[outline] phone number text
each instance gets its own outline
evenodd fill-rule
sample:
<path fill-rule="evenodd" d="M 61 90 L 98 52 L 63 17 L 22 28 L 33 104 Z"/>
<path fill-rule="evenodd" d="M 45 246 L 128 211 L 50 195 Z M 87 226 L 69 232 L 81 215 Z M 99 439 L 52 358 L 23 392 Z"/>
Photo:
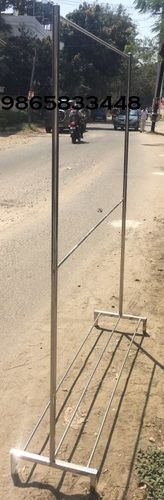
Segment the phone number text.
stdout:
<path fill-rule="evenodd" d="M 127 109 L 126 96 L 122 96 L 114 103 L 112 96 L 108 96 L 101 101 L 95 96 L 90 95 L 85 98 L 77 95 L 70 99 L 70 97 L 66 96 L 60 96 L 56 103 L 55 96 L 34 96 L 30 99 L 25 96 L 19 96 L 14 99 L 14 98 L 8 95 L 6 95 L 1 98 L 1 109 L 8 110 L 12 109 L 14 107 L 19 110 L 25 110 L 30 107 L 32 109 L 37 111 L 43 108 L 48 111 L 51 111 L 58 107 L 58 109 L 66 111 L 72 108 L 80 110 L 91 110 L 101 109 L 112 110 L 113 108 L 117 108 L 123 110 Z M 128 104 L 129 109 L 139 109 L 141 105 L 140 100 L 138 96 L 130 96 Z M 70 103 L 70 100 L 75 102 L 73 104 Z"/>

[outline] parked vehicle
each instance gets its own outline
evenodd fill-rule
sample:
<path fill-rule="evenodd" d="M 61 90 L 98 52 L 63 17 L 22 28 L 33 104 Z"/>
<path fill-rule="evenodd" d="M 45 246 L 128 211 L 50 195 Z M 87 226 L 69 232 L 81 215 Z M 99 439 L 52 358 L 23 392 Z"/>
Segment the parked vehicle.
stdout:
<path fill-rule="evenodd" d="M 95 110 L 92 110 L 91 113 L 91 120 L 98 122 L 106 122 L 107 119 L 106 112 L 103 108 L 99 108 Z"/>
<path fill-rule="evenodd" d="M 70 125 L 70 117 L 69 119 L 70 110 L 65 110 L 67 111 L 61 110 L 59 110 L 59 132 L 69 131 Z M 52 129 L 52 113 L 51 111 L 47 111 L 45 117 L 45 128 L 47 133 L 51 133 Z M 83 131 L 86 131 L 86 127 L 87 121 L 86 115 L 82 110 L 80 113 L 82 124 L 83 122 Z"/>
<path fill-rule="evenodd" d="M 137 131 L 139 128 L 140 118 L 140 114 L 139 110 L 129 110 L 129 129 L 132 129 Z M 113 118 L 113 122 L 114 128 L 116 131 L 119 127 L 122 131 L 123 130 L 125 129 L 126 119 L 126 111 L 121 111 Z"/>
<path fill-rule="evenodd" d="M 59 132 L 66 131 L 64 130 L 69 130 L 69 125 L 68 120 L 66 114 L 67 113 L 63 110 L 59 110 Z M 52 111 L 47 111 L 45 117 L 45 129 L 47 133 L 51 133 L 52 129 Z"/>

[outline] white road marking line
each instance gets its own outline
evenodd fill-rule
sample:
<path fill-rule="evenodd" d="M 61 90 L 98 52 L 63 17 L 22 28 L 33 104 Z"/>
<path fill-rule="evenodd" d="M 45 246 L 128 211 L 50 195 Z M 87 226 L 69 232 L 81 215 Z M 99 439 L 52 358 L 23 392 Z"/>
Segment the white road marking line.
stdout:
<path fill-rule="evenodd" d="M 132 220 L 128 220 L 127 219 L 126 224 L 127 229 L 132 228 L 136 228 L 138 227 L 140 223 L 139 221 Z M 116 228 L 121 228 L 122 222 L 122 220 L 115 220 L 109 223 L 111 224 L 111 225 Z"/>
<path fill-rule="evenodd" d="M 153 175 L 160 175 L 158 176 L 164 175 L 164 172 L 152 172 Z"/>

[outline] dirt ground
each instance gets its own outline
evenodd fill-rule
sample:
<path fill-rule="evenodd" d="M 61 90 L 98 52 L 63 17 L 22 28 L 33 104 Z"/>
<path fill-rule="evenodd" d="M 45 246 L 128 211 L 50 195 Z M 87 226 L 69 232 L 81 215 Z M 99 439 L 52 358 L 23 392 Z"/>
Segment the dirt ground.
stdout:
<path fill-rule="evenodd" d="M 7 149 L 11 149 L 16 146 L 22 146 L 26 144 L 31 143 L 35 141 L 37 137 L 41 136 L 42 134 L 46 135 L 44 129 L 40 128 L 39 129 L 35 129 L 35 132 L 26 130 L 15 133 L 9 133 L 11 132 L 5 133 L 5 132 L 0 134 L 0 151 L 3 151 Z"/>
<path fill-rule="evenodd" d="M 8 500 L 40 499 L 73 500 L 83 500 L 103 498 L 105 500 L 145 500 L 145 489 L 138 486 L 135 468 L 136 453 L 140 447 L 144 449 L 151 444 L 163 447 L 162 367 L 164 316 L 163 299 L 164 259 L 164 224 L 163 207 L 160 199 L 155 207 L 151 207 L 148 219 L 136 228 L 127 230 L 125 297 L 125 312 L 148 317 L 147 333 L 144 337 L 140 326 L 130 351 L 95 454 L 91 465 L 99 469 L 98 493 L 89 494 L 89 479 L 39 466 L 31 472 L 32 466 L 27 462 L 19 463 L 20 477 L 15 488 L 10 478 L 9 461 L 7 453 L 2 457 L 1 498 Z M 110 339 L 102 359 L 59 453 L 58 458 L 86 465 L 98 433 L 112 390 L 118 379 L 120 369 L 130 343 L 137 322 L 122 320 L 112 337 L 111 332 L 116 320 L 100 317 L 99 328 L 93 329 L 67 377 L 58 392 L 57 410 L 59 414 L 57 428 L 57 441 L 68 423 L 82 391 L 106 343 Z M 10 366 L 6 362 L 6 371 L 3 378 L 4 392 L 1 421 L 2 441 L 6 441 L 6 450 L 11 446 L 11 438 L 3 430 L 3 421 L 8 413 L 9 425 L 13 422 L 12 435 L 13 446 L 19 447 L 32 430 L 35 423 L 33 413 L 39 416 L 37 408 L 43 408 L 43 402 L 47 402 L 49 375 L 49 319 L 44 317 L 35 328 L 37 337 L 29 332 L 29 341 Z M 114 266 L 119 262 L 119 247 L 109 256 L 107 249 L 102 251 L 101 262 L 92 260 L 92 268 L 86 270 L 83 279 L 65 305 L 64 314 L 59 313 L 59 338 L 65 338 L 64 347 L 59 339 L 59 358 L 58 364 L 59 380 L 70 358 L 73 343 L 74 353 L 79 345 L 79 325 L 82 310 L 84 314 L 84 320 L 80 328 L 82 340 L 93 321 L 93 312 L 95 307 L 114 311 L 118 311 L 118 286 L 119 268 Z M 48 431 L 48 416 L 46 416 L 28 450 L 38 452 L 46 439 Z M 8 141 L 8 147 L 18 144 L 20 138 L 12 136 Z M 157 144 L 159 140 L 158 136 L 153 136 L 152 143 Z M 112 293 L 108 294 L 108 284 L 110 278 Z M 47 443 L 42 454 L 47 455 L 48 449 Z M 12 418 L 12 414 L 17 415 L 17 422 Z M 11 397 L 13 401 L 12 413 L 10 403 Z M 90 295 L 90 291 L 94 287 L 95 292 Z M 3 145 L 3 138 L 1 138 L 0 149 Z M 25 136 L 25 142 L 32 139 Z M 118 227 L 118 243 L 120 236 Z M 22 386 L 24 395 L 22 400 Z"/>

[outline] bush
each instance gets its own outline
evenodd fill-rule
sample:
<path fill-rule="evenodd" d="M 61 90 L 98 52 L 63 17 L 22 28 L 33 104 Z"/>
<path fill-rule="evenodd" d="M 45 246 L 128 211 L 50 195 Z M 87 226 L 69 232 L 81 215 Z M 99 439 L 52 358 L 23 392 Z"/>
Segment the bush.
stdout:
<path fill-rule="evenodd" d="M 13 127 L 16 128 L 20 129 L 22 128 L 24 123 L 27 123 L 28 120 L 27 113 L 28 112 L 20 111 L 15 112 L 15 111 L 0 110 L 0 130 L 3 131 L 4 131 Z"/>
<path fill-rule="evenodd" d="M 148 447 L 147 451 L 140 450 L 138 451 L 136 468 L 139 476 L 140 485 L 146 485 L 147 495 L 147 500 L 163 500 L 164 496 L 163 497 L 164 487 L 164 453 L 161 449 Z"/>

